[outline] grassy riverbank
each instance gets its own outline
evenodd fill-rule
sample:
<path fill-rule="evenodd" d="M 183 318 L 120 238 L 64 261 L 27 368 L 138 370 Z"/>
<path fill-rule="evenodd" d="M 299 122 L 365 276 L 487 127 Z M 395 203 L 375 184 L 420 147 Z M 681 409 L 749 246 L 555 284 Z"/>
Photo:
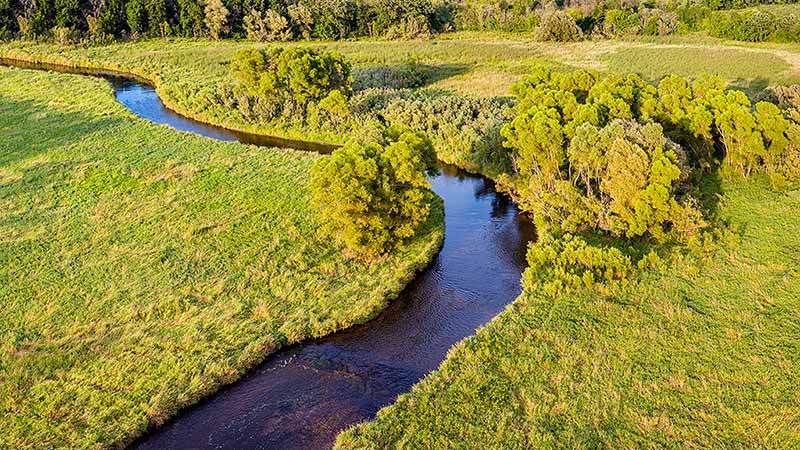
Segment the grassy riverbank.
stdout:
<path fill-rule="evenodd" d="M 437 206 L 430 222 L 408 248 L 385 261 L 369 265 L 340 257 L 340 249 L 316 237 L 317 217 L 309 208 L 308 170 L 319 155 L 217 142 L 139 120 L 114 100 L 110 87 L 104 81 L 73 76 L 0 68 L 0 249 L 0 448 L 93 448 L 119 445 L 141 434 L 149 424 L 161 423 L 180 409 L 232 381 L 278 347 L 329 333 L 375 316 L 434 255 L 443 239 L 443 210 Z"/>
<path fill-rule="evenodd" d="M 800 340 L 800 272 L 797 267 L 800 229 L 800 191 L 773 192 L 762 182 L 724 183 L 719 216 L 738 230 L 739 243 L 725 246 L 711 260 L 698 265 L 680 264 L 659 272 L 645 273 L 639 284 L 611 298 L 598 298 L 590 293 L 562 296 L 553 301 L 525 292 L 509 308 L 474 336 L 454 347 L 440 369 L 380 413 L 376 421 L 355 427 L 339 437 L 337 449 L 395 448 L 798 448 L 800 442 Z"/>

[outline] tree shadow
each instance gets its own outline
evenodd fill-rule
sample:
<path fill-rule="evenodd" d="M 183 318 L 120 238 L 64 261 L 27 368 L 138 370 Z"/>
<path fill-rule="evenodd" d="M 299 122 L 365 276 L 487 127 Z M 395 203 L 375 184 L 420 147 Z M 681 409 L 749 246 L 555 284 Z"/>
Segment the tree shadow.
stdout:
<path fill-rule="evenodd" d="M 78 111 L 70 111 L 54 108 L 45 103 L 28 100 L 21 101 L 0 95 L 0 135 L 4 136 L 0 143 L 0 168 L 8 167 L 79 141 L 85 137 L 105 128 L 122 124 L 125 118 L 107 115 L 95 114 Z M 33 134 L 30 130 L 37 130 Z"/>
<path fill-rule="evenodd" d="M 410 89 L 423 87 L 455 76 L 463 74 L 472 69 L 473 65 L 469 64 L 421 64 L 412 61 L 408 63 L 389 65 L 373 66 L 358 68 L 353 71 L 353 87 L 354 91 L 385 88 L 396 89 Z"/>
<path fill-rule="evenodd" d="M 734 80 L 729 83 L 730 88 L 744 92 L 749 98 L 754 99 L 768 87 L 770 86 L 770 81 L 763 77 L 757 77 L 752 79 L 744 79 L 740 78 Z"/>

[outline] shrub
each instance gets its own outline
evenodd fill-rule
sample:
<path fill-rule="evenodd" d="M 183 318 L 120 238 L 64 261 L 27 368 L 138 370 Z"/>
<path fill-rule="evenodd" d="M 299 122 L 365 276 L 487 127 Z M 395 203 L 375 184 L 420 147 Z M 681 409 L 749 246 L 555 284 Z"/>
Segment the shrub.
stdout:
<path fill-rule="evenodd" d="M 390 39 L 423 39 L 430 38 L 432 34 L 427 17 L 423 15 L 415 15 L 403 18 L 397 23 L 388 28 L 386 32 L 386 37 Z"/>
<path fill-rule="evenodd" d="M 545 41 L 572 42 L 582 40 L 583 34 L 573 18 L 561 10 L 550 10 L 542 13 L 539 24 L 535 30 L 535 36 L 537 40 Z"/>
<path fill-rule="evenodd" d="M 231 76 L 252 96 L 256 97 L 256 102 L 264 102 L 269 105 L 289 105 L 291 110 L 286 112 L 290 114 L 304 113 L 309 102 L 318 102 L 335 90 L 345 95 L 350 94 L 352 79 L 350 73 L 350 66 L 339 53 L 300 47 L 271 49 L 267 51 L 255 49 L 243 49 L 237 52 L 231 63 Z"/>
<path fill-rule="evenodd" d="M 54 41 L 59 45 L 63 46 L 70 45 L 71 41 L 72 30 L 67 27 L 54 27 L 52 31 Z"/>
<path fill-rule="evenodd" d="M 245 31 L 248 39 L 258 41 L 287 41 L 292 39 L 293 35 L 291 28 L 287 19 L 273 10 L 267 10 L 264 16 L 254 8 L 243 20 Z"/>
<path fill-rule="evenodd" d="M 411 59 L 403 64 L 391 66 L 373 66 L 359 69 L 356 74 L 353 89 L 357 91 L 372 88 L 381 88 L 404 89 L 415 88 L 423 86 L 428 80 L 428 68 L 419 63 L 416 59 Z"/>
<path fill-rule="evenodd" d="M 540 292 L 550 297 L 554 297 L 586 288 L 602 293 L 608 293 L 626 285 L 633 268 L 631 261 L 619 249 L 592 246 L 580 237 L 567 234 L 562 237 L 555 239 L 546 235 L 529 245 L 527 255 L 528 267 L 523 274 L 522 287 L 528 292 Z"/>
<path fill-rule="evenodd" d="M 369 117 L 382 117 L 389 125 L 406 127 L 425 132 L 435 143 L 439 159 L 466 169 L 492 175 L 509 172 L 511 168 L 508 152 L 502 145 L 502 138 L 499 132 L 502 125 L 513 116 L 509 100 L 486 98 L 475 98 L 453 95 L 440 95 L 428 93 L 406 91 L 400 92 L 368 91 L 357 96 L 353 102 L 353 110 Z"/>
<path fill-rule="evenodd" d="M 319 209 L 323 226 L 321 230 L 322 235 L 335 238 L 358 256 L 367 259 L 378 258 L 390 252 L 416 233 L 417 229 L 427 220 L 433 195 L 426 175 L 435 172 L 436 159 L 432 144 L 424 134 L 390 128 L 385 135 L 385 142 L 375 142 L 364 145 L 352 142 L 337 150 L 328 158 L 321 158 L 312 169 L 310 183 L 314 205 Z"/>
<path fill-rule="evenodd" d="M 606 35 L 617 36 L 631 34 L 638 34 L 640 31 L 640 20 L 639 16 L 636 12 L 617 9 L 611 9 L 606 12 L 605 18 L 603 24 L 603 31 Z"/>
<path fill-rule="evenodd" d="M 319 102 L 319 109 L 325 113 L 326 113 L 328 121 L 332 123 L 335 128 L 338 128 L 342 123 L 350 114 L 347 97 L 338 90 L 333 90 L 323 99 Z"/>
<path fill-rule="evenodd" d="M 639 12 L 643 34 L 651 36 L 663 36 L 673 34 L 676 30 L 679 22 L 677 14 L 657 9 L 644 9 Z"/>

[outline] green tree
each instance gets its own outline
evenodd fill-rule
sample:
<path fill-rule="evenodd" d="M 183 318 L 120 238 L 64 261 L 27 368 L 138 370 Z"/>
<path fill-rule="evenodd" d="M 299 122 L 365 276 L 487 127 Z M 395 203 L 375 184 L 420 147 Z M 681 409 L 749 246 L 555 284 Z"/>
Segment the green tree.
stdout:
<path fill-rule="evenodd" d="M 126 15 L 128 27 L 131 33 L 136 36 L 144 34 L 147 30 L 147 13 L 142 0 L 130 0 L 126 5 Z"/>
<path fill-rule="evenodd" d="M 418 228 L 427 220 L 433 195 L 426 177 L 436 171 L 436 157 L 432 144 L 424 134 L 390 128 L 386 133 L 385 142 L 375 142 L 364 145 L 352 142 L 337 150 L 329 157 L 321 158 L 312 169 L 310 185 L 314 204 L 319 209 L 322 223 L 322 234 L 336 239 L 361 258 L 368 259 L 379 258 L 401 245 L 405 240 L 414 236 Z"/>
<path fill-rule="evenodd" d="M 204 22 L 212 39 L 220 39 L 228 31 L 228 19 L 229 11 L 221 0 L 209 0 L 204 9 L 205 16 Z"/>
<path fill-rule="evenodd" d="M 351 67 L 340 53 L 300 47 L 285 48 L 278 48 L 267 51 L 245 49 L 238 51 L 231 63 L 231 76 L 251 95 L 276 104 L 287 104 L 291 106 L 290 114 L 304 114 L 309 102 L 318 103 L 335 90 L 346 97 L 350 93 L 352 84 Z"/>

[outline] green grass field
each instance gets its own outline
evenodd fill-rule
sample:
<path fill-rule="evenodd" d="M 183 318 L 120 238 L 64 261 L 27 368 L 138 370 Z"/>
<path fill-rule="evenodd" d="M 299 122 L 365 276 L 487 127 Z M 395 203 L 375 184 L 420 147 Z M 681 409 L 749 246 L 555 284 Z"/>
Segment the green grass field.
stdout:
<path fill-rule="evenodd" d="M 433 256 L 443 238 L 442 208 L 435 208 L 430 222 L 412 243 L 389 259 L 370 265 L 342 258 L 340 249 L 316 237 L 317 217 L 309 208 L 308 170 L 319 155 L 212 141 L 139 120 L 114 100 L 110 86 L 104 81 L 74 76 L 0 68 L 0 275 L 0 448 L 91 448 L 115 446 L 141 434 L 149 423 L 161 423 L 180 409 L 235 379 L 278 347 L 325 334 L 374 317 Z"/>
<path fill-rule="evenodd" d="M 378 414 L 378 419 L 340 434 L 337 449 L 390 448 L 482 449 L 571 448 L 800 448 L 800 272 L 797 267 L 800 229 L 800 191 L 772 192 L 764 182 L 725 182 L 718 216 L 739 232 L 738 244 L 729 244 L 703 264 L 679 264 L 660 272 L 646 272 L 637 285 L 611 298 L 598 298 L 590 293 L 563 296 L 553 301 L 526 292 L 476 335 L 454 347 L 440 369 Z"/>

